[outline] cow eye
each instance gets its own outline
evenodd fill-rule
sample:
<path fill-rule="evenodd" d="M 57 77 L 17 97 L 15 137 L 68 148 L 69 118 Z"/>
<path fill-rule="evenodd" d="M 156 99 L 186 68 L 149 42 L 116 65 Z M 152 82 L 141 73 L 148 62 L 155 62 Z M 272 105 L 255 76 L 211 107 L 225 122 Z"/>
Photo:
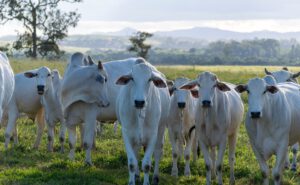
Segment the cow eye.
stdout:
<path fill-rule="evenodd" d="M 245 91 L 249 94 L 250 94 L 250 91 L 248 90 Z"/>
<path fill-rule="evenodd" d="M 47 75 L 48 77 L 52 75 L 50 74 Z"/>
<path fill-rule="evenodd" d="M 96 80 L 96 81 L 100 83 L 104 83 L 105 80 L 104 79 L 101 75 L 97 75 Z"/>
<path fill-rule="evenodd" d="M 105 82 L 107 82 L 107 78 L 105 78 Z"/>
<path fill-rule="evenodd" d="M 264 94 L 268 91 L 266 90 L 262 93 Z"/>

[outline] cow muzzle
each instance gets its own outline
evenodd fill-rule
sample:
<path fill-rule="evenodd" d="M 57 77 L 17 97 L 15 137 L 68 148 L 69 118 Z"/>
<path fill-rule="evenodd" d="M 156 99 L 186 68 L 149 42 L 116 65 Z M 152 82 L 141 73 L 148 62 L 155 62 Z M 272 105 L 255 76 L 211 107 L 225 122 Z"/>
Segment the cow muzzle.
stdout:
<path fill-rule="evenodd" d="M 135 107 L 139 109 L 143 108 L 145 105 L 145 101 L 143 100 L 137 100 L 133 101 L 135 102 Z"/>
<path fill-rule="evenodd" d="M 186 104 L 185 102 L 178 102 L 178 108 L 182 109 L 185 108 Z"/>
<path fill-rule="evenodd" d="M 250 115 L 251 113 L 251 118 L 256 119 L 261 117 L 261 112 L 251 112 Z"/>
<path fill-rule="evenodd" d="M 44 90 L 45 86 L 43 85 L 37 85 L 37 90 L 39 95 L 43 95 L 44 94 Z"/>
<path fill-rule="evenodd" d="M 205 101 L 202 101 L 202 107 L 207 108 L 211 107 L 211 101 L 207 100 L 203 100 Z"/>

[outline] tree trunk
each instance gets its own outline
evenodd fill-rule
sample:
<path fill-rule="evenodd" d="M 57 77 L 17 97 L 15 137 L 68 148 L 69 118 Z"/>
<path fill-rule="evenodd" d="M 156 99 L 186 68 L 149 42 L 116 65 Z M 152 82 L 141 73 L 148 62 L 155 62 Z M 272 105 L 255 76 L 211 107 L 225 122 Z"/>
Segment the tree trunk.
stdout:
<path fill-rule="evenodd" d="M 32 26 L 33 30 L 32 35 L 32 56 L 30 57 L 34 58 L 37 58 L 37 19 L 36 10 L 34 7 L 32 10 L 32 19 L 33 17 Z"/>

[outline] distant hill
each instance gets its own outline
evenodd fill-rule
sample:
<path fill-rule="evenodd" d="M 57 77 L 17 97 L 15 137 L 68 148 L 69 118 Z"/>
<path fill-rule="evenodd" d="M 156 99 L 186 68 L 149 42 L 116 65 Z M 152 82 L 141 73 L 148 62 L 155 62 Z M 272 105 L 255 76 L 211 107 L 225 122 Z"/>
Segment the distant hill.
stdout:
<path fill-rule="evenodd" d="M 250 32 L 244 33 L 225 30 L 215 28 L 199 27 L 195 27 L 190 29 L 184 29 L 169 31 L 164 31 L 154 32 L 154 36 L 148 41 L 154 48 L 171 49 L 180 49 L 201 48 L 205 47 L 209 42 L 219 40 L 236 40 L 238 41 L 248 39 L 246 40 L 266 38 L 271 38 L 280 40 L 285 39 L 295 39 L 300 40 L 300 32 L 290 32 L 282 33 L 270 31 L 262 31 Z M 103 32 L 95 34 L 83 35 L 71 35 L 59 43 L 59 44 L 65 48 L 82 48 L 85 50 L 91 49 L 112 50 L 125 50 L 130 44 L 128 38 L 132 35 L 137 32 L 137 30 L 129 27 L 115 32 Z M 0 37 L 0 42 L 7 42 L 15 40 L 17 36 L 10 35 Z"/>
<path fill-rule="evenodd" d="M 177 30 L 172 31 L 156 32 L 154 33 L 155 35 L 173 37 L 177 38 L 180 37 L 192 38 L 203 39 L 211 41 L 220 40 L 241 40 L 248 39 L 263 38 L 284 39 L 289 39 L 294 38 L 298 40 L 300 39 L 300 32 L 290 32 L 282 33 L 270 31 L 266 31 L 246 32 L 238 32 L 223 30 L 215 28 L 198 27 L 194 27 L 196 28 Z"/>

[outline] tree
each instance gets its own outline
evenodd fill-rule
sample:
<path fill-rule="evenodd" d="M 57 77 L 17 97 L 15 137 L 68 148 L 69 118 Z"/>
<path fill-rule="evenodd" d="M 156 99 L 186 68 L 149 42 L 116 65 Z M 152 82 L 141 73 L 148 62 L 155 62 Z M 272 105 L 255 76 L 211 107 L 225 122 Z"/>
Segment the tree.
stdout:
<path fill-rule="evenodd" d="M 142 57 L 146 59 L 147 59 L 148 52 L 151 48 L 151 45 L 147 44 L 145 44 L 146 39 L 152 37 L 153 35 L 153 34 L 146 32 L 142 32 L 138 31 L 135 35 L 129 38 L 130 41 L 132 45 L 128 49 L 128 51 L 132 52 L 136 52 L 137 54 L 137 56 Z"/>
<path fill-rule="evenodd" d="M 79 20 L 80 16 L 81 15 L 74 11 L 66 12 L 62 12 L 58 7 L 59 3 L 62 2 L 77 3 L 83 0 L 0 0 L 0 23 L 4 24 L 10 21 L 16 20 L 22 23 L 22 24 L 25 29 L 25 33 L 19 33 L 17 41 L 14 42 L 13 47 L 18 50 L 24 50 L 26 55 L 35 58 L 40 54 L 42 56 L 46 56 L 54 53 L 58 56 L 61 52 L 57 44 L 58 41 L 61 40 L 67 36 L 69 26 L 70 27 L 75 27 Z"/>

